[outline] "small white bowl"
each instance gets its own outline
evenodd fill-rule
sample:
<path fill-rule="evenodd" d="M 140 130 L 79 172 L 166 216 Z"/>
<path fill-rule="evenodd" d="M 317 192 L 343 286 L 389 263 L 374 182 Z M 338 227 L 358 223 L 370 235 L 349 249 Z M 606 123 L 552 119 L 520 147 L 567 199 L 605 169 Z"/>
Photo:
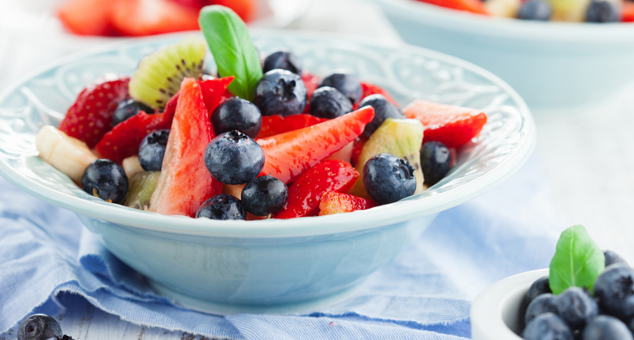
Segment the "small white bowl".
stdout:
<path fill-rule="evenodd" d="M 522 340 L 520 335 L 524 328 L 524 316 L 526 307 L 525 298 L 527 292 L 533 282 L 542 277 L 549 275 L 549 269 L 542 269 L 519 274 L 509 277 L 497 282 L 486 289 L 477 297 L 472 306 L 470 314 L 471 320 L 471 333 L 473 340 Z"/>

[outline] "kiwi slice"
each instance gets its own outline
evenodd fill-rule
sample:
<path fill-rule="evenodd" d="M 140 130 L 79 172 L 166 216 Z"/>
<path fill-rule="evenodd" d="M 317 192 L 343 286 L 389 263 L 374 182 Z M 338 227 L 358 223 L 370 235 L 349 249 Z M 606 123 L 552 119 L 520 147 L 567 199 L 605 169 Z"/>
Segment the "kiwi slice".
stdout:
<path fill-rule="evenodd" d="M 150 205 L 150 199 L 156 187 L 160 174 L 159 170 L 154 172 L 141 172 L 134 175 L 130 181 L 129 190 L 125 200 L 123 203 L 126 206 L 142 210 L 147 210 Z"/>
<path fill-rule="evenodd" d="M 422 193 L 424 180 L 420 162 L 420 153 L 423 137 L 424 128 L 420 121 L 413 119 L 397 119 L 387 118 L 370 137 L 364 146 L 359 156 L 356 169 L 361 175 L 355 184 L 351 192 L 354 195 L 367 198 L 371 198 L 366 190 L 362 179 L 363 169 L 366 162 L 372 157 L 378 154 L 385 153 L 407 160 L 415 170 L 414 174 L 416 178 L 416 190 L 414 194 Z"/>
<path fill-rule="evenodd" d="M 137 69 L 130 79 L 129 88 L 129 94 L 135 100 L 155 109 L 162 110 L 167 102 L 180 88 L 182 80 L 186 77 L 197 79 L 201 77 L 205 69 L 205 62 L 206 44 L 204 40 L 198 37 L 190 36 L 175 44 L 168 46 L 149 55 L 142 59 Z"/>

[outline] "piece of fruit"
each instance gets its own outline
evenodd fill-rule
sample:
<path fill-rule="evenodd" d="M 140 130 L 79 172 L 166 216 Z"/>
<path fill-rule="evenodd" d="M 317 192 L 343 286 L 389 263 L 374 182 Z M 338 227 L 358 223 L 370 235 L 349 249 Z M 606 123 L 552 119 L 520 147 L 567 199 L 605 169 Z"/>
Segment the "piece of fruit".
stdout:
<path fill-rule="evenodd" d="M 625 259 L 615 252 L 610 250 L 606 250 L 605 252 L 604 250 L 605 262 L 605 266 L 606 268 L 611 265 L 614 264 L 618 264 L 622 265 L 629 266 L 629 265 Z"/>
<path fill-rule="evenodd" d="M 327 121 L 328 119 L 316 117 L 308 114 L 298 114 L 285 117 L 280 115 L 262 116 L 262 126 L 258 135 L 257 138 L 264 138 L 300 129 Z"/>
<path fill-rule="evenodd" d="M 265 160 L 265 155 L 261 146 L 248 136 L 236 130 L 217 135 L 207 146 L 204 156 L 204 162 L 207 168 L 213 177 L 224 184 L 242 184 L 247 183 L 256 177 L 263 168 Z"/>
<path fill-rule="evenodd" d="M 485 113 L 481 111 L 473 109 L 431 102 L 417 99 L 404 108 L 404 112 L 407 118 L 419 120 L 423 125 L 425 129 L 425 142 L 432 141 L 440 141 L 449 148 L 462 146 L 478 135 L 487 121 L 487 117 Z"/>
<path fill-rule="evenodd" d="M 266 175 L 270 174 L 285 183 L 290 182 L 305 171 L 342 148 L 360 135 L 368 122 L 372 120 L 374 115 L 372 107 L 366 107 L 335 119 L 326 121 L 316 125 L 256 140 L 262 147 L 266 156 L 262 174 Z"/>
<path fill-rule="evenodd" d="M 237 199 L 241 199 L 241 197 L 242 191 L 246 184 L 239 184 L 235 185 L 227 184 L 223 184 L 223 186 L 222 193 L 231 195 L 237 198 Z"/>
<path fill-rule="evenodd" d="M 266 56 L 263 63 L 263 72 L 265 73 L 274 69 L 281 69 L 286 70 L 301 76 L 303 68 L 301 63 L 298 57 L 293 53 L 289 51 L 285 50 L 279 50 L 273 52 Z"/>
<path fill-rule="evenodd" d="M 203 155 L 206 147 L 214 136 L 208 111 L 204 103 L 199 84 L 194 79 L 186 78 L 181 85 L 181 91 L 171 128 L 160 177 L 156 189 L 151 198 L 150 210 L 156 212 L 167 215 L 183 215 L 193 217 L 204 201 L 220 193 L 222 189 L 222 183 L 213 178 L 205 167 Z"/>
<path fill-rule="evenodd" d="M 547 21 L 551 19 L 552 14 L 552 10 L 551 6 L 549 2 L 545 0 L 528 0 L 522 4 L 517 15 L 517 19 L 532 20 Z"/>
<path fill-rule="evenodd" d="M 142 141 L 139 148 L 139 161 L 142 168 L 146 171 L 160 171 L 162 166 L 170 131 L 171 130 L 166 129 L 154 131 L 148 134 Z"/>
<path fill-rule="evenodd" d="M 141 166 L 138 156 L 130 156 L 132 157 L 125 158 L 122 162 L 122 166 L 126 174 L 126 175 L 129 179 L 133 178 L 136 174 L 144 172 L 144 170 Z"/>
<path fill-rule="evenodd" d="M 586 22 L 602 23 L 606 23 L 617 22 L 621 21 L 621 13 L 620 2 L 618 7 L 616 4 L 610 1 L 600 0 L 593 0 L 590 4 L 587 10 L 586 17 Z"/>
<path fill-rule="evenodd" d="M 149 114 L 154 113 L 154 109 L 150 108 L 144 104 L 136 101 L 130 98 L 131 99 L 126 99 L 118 103 L 117 107 L 114 112 L 113 117 L 113 126 L 115 126 L 122 122 L 139 113 L 140 109 L 141 110 Z"/>
<path fill-rule="evenodd" d="M 143 36 L 183 31 L 194 30 L 198 30 L 198 10 L 190 7 L 184 6 L 169 0 L 122 0 L 112 2 L 112 9 L 110 19 L 112 24 L 118 32 L 124 35 L 131 36 Z"/>
<path fill-rule="evenodd" d="M 51 338 L 62 339 L 62 331 L 58 322 L 53 318 L 44 314 L 35 314 L 28 317 L 19 325 L 17 337 L 18 340 L 46 340 Z"/>
<path fill-rule="evenodd" d="M 366 97 L 367 97 L 374 94 L 379 94 L 383 96 L 384 98 L 397 107 L 399 107 L 399 105 L 396 100 L 394 100 L 390 93 L 384 89 L 376 85 L 369 83 L 368 83 L 361 81 L 360 83 L 362 91 L 362 100 Z"/>
<path fill-rule="evenodd" d="M 552 13 L 551 20 L 556 21 L 581 22 L 585 21 L 588 8 L 592 0 L 549 0 L 552 9 Z"/>
<path fill-rule="evenodd" d="M 374 108 L 375 116 L 373 120 L 366 127 L 364 131 L 364 136 L 370 137 L 375 132 L 378 127 L 382 125 L 385 120 L 389 118 L 398 119 L 406 119 L 405 115 L 397 107 L 392 104 L 383 96 L 379 94 L 375 94 L 364 98 L 360 103 L 358 107 L 371 106 Z"/>
<path fill-rule="evenodd" d="M 207 218 L 217 220 L 245 220 L 247 212 L 240 200 L 231 195 L 223 194 L 219 194 L 205 201 L 200 207 L 196 213 L 196 218 Z"/>
<path fill-rule="evenodd" d="M 628 1 L 622 3 L 622 14 L 621 21 L 626 22 L 634 22 L 634 2 L 626 2 Z"/>
<path fill-rule="evenodd" d="M 359 157 L 362 151 L 362 150 L 368 139 L 369 138 L 364 135 L 362 135 L 354 140 L 353 144 L 353 148 L 351 158 L 351 163 L 355 166 L 355 168 L 358 163 Z"/>
<path fill-rule="evenodd" d="M 371 200 L 339 192 L 328 192 L 323 194 L 319 205 L 319 216 L 342 213 L 346 213 L 358 210 L 364 210 L 377 206 L 376 202 Z"/>
<path fill-rule="evenodd" d="M 165 47 L 143 58 L 130 80 L 129 89 L 130 96 L 136 100 L 154 109 L 162 110 L 167 102 L 178 92 L 184 77 L 198 79 L 202 76 L 204 69 L 206 47 L 203 39 L 193 36 L 189 36 L 177 43 Z"/>
<path fill-rule="evenodd" d="M 210 79 L 203 80 L 198 82 L 200 86 L 203 97 L 203 100 L 210 114 L 210 116 L 217 107 L 217 106 L 229 99 L 235 97 L 228 91 L 228 86 L 233 82 L 234 78 L 233 76 L 220 78 Z"/>
<path fill-rule="evenodd" d="M 450 171 L 451 154 L 448 148 L 440 142 L 434 141 L 423 143 L 420 153 L 420 161 L 422 170 L 426 185 L 431 186 L 435 184 L 443 178 Z"/>
<path fill-rule="evenodd" d="M 591 320 L 597 316 L 599 312 L 596 301 L 587 293 L 582 289 L 578 287 L 570 287 L 558 296 L 556 303 L 557 309 L 557 314 L 573 331 L 578 330 L 582 330 Z"/>
<path fill-rule="evenodd" d="M 487 15 L 488 12 L 483 2 L 479 0 L 419 0 L 419 1 L 443 7 L 479 14 Z"/>
<path fill-rule="evenodd" d="M 52 126 L 47 125 L 41 128 L 36 137 L 36 147 L 41 158 L 58 170 L 70 177 L 74 182 L 79 183 L 86 168 L 97 158 L 88 147 L 86 143 L 75 138 L 67 136 L 65 133 Z"/>
<path fill-rule="evenodd" d="M 87 167 L 81 179 L 82 189 L 89 194 L 109 202 L 118 203 L 122 202 L 127 195 L 129 182 L 124 170 L 120 165 L 110 160 L 104 159 L 97 159 Z"/>
<path fill-rule="evenodd" d="M 327 158 L 325 159 L 331 159 L 340 160 L 346 162 L 351 163 L 353 147 L 354 146 L 354 142 L 353 142 L 348 143 L 348 144 L 338 151 L 337 151 Z"/>
<path fill-rule="evenodd" d="M 550 290 L 548 278 L 549 277 L 545 276 L 535 281 L 530 287 L 527 293 L 526 298 L 526 306 L 528 306 L 537 296 L 548 293 L 552 293 L 551 288 Z"/>
<path fill-rule="evenodd" d="M 57 9 L 57 15 L 64 26 L 72 33 L 80 35 L 114 35 L 115 32 L 111 24 L 110 19 L 112 7 L 112 0 L 67 0 Z"/>
<path fill-rule="evenodd" d="M 260 131 L 262 123 L 262 116 L 259 109 L 252 102 L 236 97 L 226 101 L 218 106 L 211 115 L 211 119 L 214 130 L 217 135 L 234 130 L 239 131 L 252 138 L 256 137 Z"/>
<path fill-rule="evenodd" d="M 91 148 L 95 146 L 99 141 L 112 127 L 113 119 L 113 115 L 118 103 L 128 96 L 128 85 L 130 78 L 126 76 L 114 74 L 106 74 L 84 88 L 77 97 L 74 103 L 68 110 L 64 118 L 60 124 L 59 129 L 68 135 L 83 141 Z"/>
<path fill-rule="evenodd" d="M 634 317 L 634 269 L 622 265 L 620 266 L 612 266 L 604 270 L 597 279 L 594 285 L 594 294 L 599 300 L 599 306 L 604 313 L 614 316 L 625 322 L 627 322 Z"/>
<path fill-rule="evenodd" d="M 634 340 L 632 334 L 626 325 L 620 319 L 605 315 L 600 315 L 590 322 L 587 327 L 583 330 L 582 337 L 583 340 L 593 340 L 597 339 L 604 340 Z"/>
<path fill-rule="evenodd" d="M 485 2 L 488 13 L 494 16 L 498 17 L 515 18 L 522 4 L 522 0 L 489 0 Z"/>
<path fill-rule="evenodd" d="M 354 75 L 350 73 L 344 72 L 335 72 L 322 79 L 319 85 L 320 88 L 326 86 L 332 87 L 336 89 L 349 99 L 353 105 L 359 102 L 361 98 L 362 92 L 360 82 L 358 78 Z"/>
<path fill-rule="evenodd" d="M 417 187 L 416 178 L 414 174 L 414 168 L 405 160 L 389 154 L 379 154 L 370 158 L 365 164 L 363 170 L 363 180 L 365 188 L 368 193 L 373 200 L 380 204 L 385 204 L 392 203 L 413 195 Z"/>
<path fill-rule="evenodd" d="M 285 184 L 275 177 L 269 175 L 257 177 L 245 185 L 241 195 L 241 200 L 247 211 L 252 214 L 258 216 L 265 216 L 279 212 L 286 205 L 288 197 L 288 189 Z"/>
<path fill-rule="evenodd" d="M 263 116 L 277 115 L 286 116 L 302 113 L 307 103 L 307 92 L 303 82 L 299 76 L 289 71 L 283 70 L 275 69 L 266 73 L 256 86 L 254 103 L 260 110 Z"/>
<path fill-rule="evenodd" d="M 348 163 L 336 160 L 324 160 L 306 171 L 291 184 L 288 190 L 288 200 L 285 208 L 275 215 L 275 218 L 285 219 L 301 217 L 310 215 L 316 213 L 321 201 L 321 197 L 324 193 L 332 191 L 337 192 L 344 192 L 350 189 L 359 176 L 359 173 Z"/>
<path fill-rule="evenodd" d="M 423 127 L 419 121 L 410 119 L 398 120 L 388 118 L 372 135 L 364 145 L 358 160 L 355 164 L 356 170 L 363 174 L 365 163 L 372 157 L 379 154 L 386 153 L 405 160 L 413 167 L 416 180 L 416 189 L 414 194 L 420 193 L 424 190 L 423 186 L 424 178 L 421 170 L 420 161 L 420 150 L 423 138 Z M 364 187 L 364 181 L 358 180 L 350 194 L 365 198 L 371 198 Z"/>
<path fill-rule="evenodd" d="M 303 71 L 302 76 L 302 80 L 304 84 L 307 91 L 307 95 L 308 99 L 310 99 L 313 93 L 318 87 L 320 82 L 320 78 L 316 76 L 305 71 Z M 309 106 L 307 104 L 307 110 Z"/>
<path fill-rule="evenodd" d="M 207 0 L 208 3 L 216 5 L 220 5 L 228 7 L 232 9 L 244 22 L 248 22 L 254 19 L 257 12 L 257 0 Z"/>
<path fill-rule="evenodd" d="M 317 89 L 313 94 L 310 101 L 309 108 L 310 114 L 314 116 L 329 119 L 336 118 L 352 111 L 353 107 L 348 98 L 336 89 L 328 86 L 324 86 Z M 376 110 L 375 112 L 375 118 L 376 116 Z"/>
<path fill-rule="evenodd" d="M 152 195 L 155 190 L 158 180 L 160 176 L 160 172 L 156 171 L 149 172 L 143 172 L 135 174 L 130 180 L 128 194 L 124 200 L 123 205 L 133 208 L 143 210 L 149 210 Z"/>
<path fill-rule="evenodd" d="M 522 334 L 522 337 L 526 340 L 541 340 L 546 339 L 569 340 L 573 340 L 574 338 L 570 329 L 560 317 L 552 313 L 546 313 L 541 315 L 527 325 Z"/>
<path fill-rule="evenodd" d="M 528 324 L 533 320 L 540 315 L 547 313 L 557 313 L 557 296 L 552 294 L 546 293 L 547 294 L 542 294 L 537 297 L 528 305 L 527 310 L 525 316 L 525 323 Z"/>

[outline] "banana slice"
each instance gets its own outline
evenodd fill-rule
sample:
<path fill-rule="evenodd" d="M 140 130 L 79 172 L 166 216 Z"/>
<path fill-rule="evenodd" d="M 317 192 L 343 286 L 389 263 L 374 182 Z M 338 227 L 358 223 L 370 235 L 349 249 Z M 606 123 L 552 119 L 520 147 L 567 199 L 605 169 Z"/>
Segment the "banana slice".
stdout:
<path fill-rule="evenodd" d="M 91 151 L 84 142 L 72 137 L 70 137 L 63 132 L 52 126 L 47 125 L 41 128 L 36 138 L 36 147 L 39 152 L 42 159 L 60 171 L 68 176 L 77 183 L 81 183 L 81 178 L 86 168 L 97 158 Z"/>
<path fill-rule="evenodd" d="M 128 178 L 130 179 L 136 175 L 136 174 L 144 172 L 145 170 L 141 167 L 138 156 L 132 156 L 127 158 L 126 158 L 122 161 L 122 165 L 125 172 Z"/>

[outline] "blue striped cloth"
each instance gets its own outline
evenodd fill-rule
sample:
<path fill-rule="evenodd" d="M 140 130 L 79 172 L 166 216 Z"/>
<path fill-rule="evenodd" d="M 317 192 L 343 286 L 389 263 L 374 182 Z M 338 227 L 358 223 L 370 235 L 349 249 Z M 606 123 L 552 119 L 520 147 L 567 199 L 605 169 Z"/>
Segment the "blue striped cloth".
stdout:
<path fill-rule="evenodd" d="M 524 271 L 547 267 L 558 235 L 564 226 L 554 224 L 547 189 L 542 180 L 536 156 L 532 158 L 520 171 L 494 190 L 465 204 L 441 213 L 429 229 L 400 256 L 370 277 L 363 289 L 347 301 L 301 316 L 241 315 L 221 317 L 178 308 L 154 293 L 142 276 L 129 268 L 104 249 L 82 225 L 74 214 L 44 203 L 27 195 L 0 178 L 0 335 L 18 323 L 27 315 L 38 312 L 54 315 L 80 301 L 87 301 L 100 309 L 136 323 L 219 338 L 234 339 L 418 339 L 456 340 L 470 337 L 469 310 L 471 302 L 482 289 L 501 278 Z"/>

